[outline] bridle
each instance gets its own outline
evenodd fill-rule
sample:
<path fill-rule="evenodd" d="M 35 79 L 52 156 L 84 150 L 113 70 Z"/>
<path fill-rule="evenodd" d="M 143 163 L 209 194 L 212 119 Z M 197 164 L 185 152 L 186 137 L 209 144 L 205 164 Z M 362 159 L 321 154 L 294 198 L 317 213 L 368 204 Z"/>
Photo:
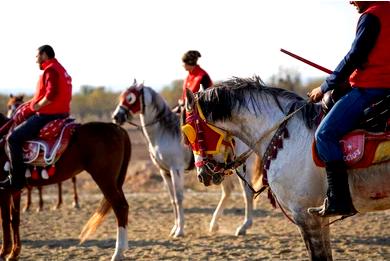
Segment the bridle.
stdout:
<path fill-rule="evenodd" d="M 250 148 L 237 157 L 234 154 L 233 160 L 227 162 L 226 160 L 222 163 L 214 160 L 208 152 L 207 154 L 205 147 L 204 131 L 204 126 L 218 130 L 223 133 L 225 133 L 225 137 L 233 138 L 233 136 L 230 132 L 211 123 L 206 120 L 200 107 L 196 96 L 195 95 L 192 109 L 187 112 L 186 123 L 189 123 L 193 125 L 196 133 L 196 138 L 190 141 L 192 149 L 199 147 L 200 154 L 203 160 L 195 163 L 196 167 L 206 167 L 209 171 L 205 172 L 213 178 L 216 174 L 223 175 L 229 175 L 235 172 L 248 186 L 256 196 L 265 190 L 269 186 L 266 178 L 263 177 L 263 185 L 261 189 L 257 191 L 252 188 L 252 187 L 237 170 L 237 168 L 244 164 L 254 151 Z M 281 138 L 281 131 L 288 131 L 285 128 L 289 119 L 304 107 L 306 103 L 290 113 L 279 122 L 276 123 L 273 127 L 268 130 L 254 143 L 253 147 L 255 147 L 266 137 L 273 133 L 274 135 L 271 140 L 271 141 L 275 140 L 275 135 L 277 136 L 276 139 Z M 263 156 L 263 160 L 269 157 L 268 152 L 276 145 L 271 142 L 268 146 L 266 152 Z M 185 126 L 181 127 L 188 140 L 188 134 L 185 130 Z"/>
<path fill-rule="evenodd" d="M 144 89 L 142 86 L 138 91 L 138 95 L 133 95 L 135 94 L 130 92 L 131 87 L 125 91 L 121 94 L 121 99 L 119 104 L 119 108 L 125 113 L 128 119 L 128 115 L 132 115 L 132 119 L 134 114 L 139 112 L 140 114 L 144 114 L 145 110 L 144 93 Z M 143 125 L 138 124 L 131 121 L 126 121 L 131 125 L 136 127 L 136 128 L 141 130 L 142 128 L 146 127 L 151 126 L 157 123 L 162 119 L 167 116 L 164 112 L 165 111 L 161 111 L 155 118 L 152 122 L 147 123 Z M 130 103 L 127 98 L 127 96 L 132 94 L 135 99 L 136 99 L 134 102 Z M 139 102 L 139 104 L 136 104 L 136 109 L 131 109 L 134 107 L 134 103 L 137 103 L 135 102 Z"/>

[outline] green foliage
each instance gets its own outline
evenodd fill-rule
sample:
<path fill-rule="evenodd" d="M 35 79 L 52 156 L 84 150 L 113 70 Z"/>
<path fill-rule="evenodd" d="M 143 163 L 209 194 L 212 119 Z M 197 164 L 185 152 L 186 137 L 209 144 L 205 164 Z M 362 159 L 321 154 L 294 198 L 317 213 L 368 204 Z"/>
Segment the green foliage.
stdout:
<path fill-rule="evenodd" d="M 115 109 L 118 102 L 119 92 L 115 92 L 107 91 L 104 87 L 100 87 L 84 86 L 81 88 L 81 92 L 73 95 L 71 105 L 71 110 L 72 114 L 78 119 L 83 122 L 92 121 L 111 121 L 111 114 Z"/>
<path fill-rule="evenodd" d="M 5 114 L 6 114 L 7 110 L 7 104 L 9 97 L 10 96 L 4 95 L 0 95 L 0 113 Z"/>
<path fill-rule="evenodd" d="M 298 94 L 303 97 L 306 97 L 307 92 L 317 87 L 322 83 L 324 79 L 313 79 L 304 84 L 301 79 L 300 73 L 292 69 L 280 67 L 278 74 L 273 75 L 268 82 L 269 85 L 289 90 L 294 92 Z"/>
<path fill-rule="evenodd" d="M 177 105 L 178 101 L 181 97 L 182 93 L 183 80 L 174 80 L 170 85 L 166 86 L 164 86 L 160 92 L 161 96 L 163 96 L 171 108 Z"/>

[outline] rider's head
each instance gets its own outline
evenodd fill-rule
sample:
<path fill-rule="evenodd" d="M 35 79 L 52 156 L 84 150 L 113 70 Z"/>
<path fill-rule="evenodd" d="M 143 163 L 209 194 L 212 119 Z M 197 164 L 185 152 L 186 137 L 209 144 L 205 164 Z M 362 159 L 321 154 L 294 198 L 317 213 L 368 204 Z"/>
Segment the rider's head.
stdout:
<path fill-rule="evenodd" d="M 184 67 L 186 71 L 190 71 L 197 65 L 197 61 L 201 56 L 200 52 L 195 50 L 189 50 L 182 56 L 183 66 Z"/>
<path fill-rule="evenodd" d="M 49 45 L 43 45 L 37 49 L 36 61 L 41 69 L 42 69 L 42 65 L 46 60 L 51 59 L 55 57 L 55 53 L 53 48 Z"/>
<path fill-rule="evenodd" d="M 354 5 L 358 11 L 358 13 L 362 13 L 368 9 L 373 3 L 376 3 L 373 1 L 350 1 L 350 4 Z"/>

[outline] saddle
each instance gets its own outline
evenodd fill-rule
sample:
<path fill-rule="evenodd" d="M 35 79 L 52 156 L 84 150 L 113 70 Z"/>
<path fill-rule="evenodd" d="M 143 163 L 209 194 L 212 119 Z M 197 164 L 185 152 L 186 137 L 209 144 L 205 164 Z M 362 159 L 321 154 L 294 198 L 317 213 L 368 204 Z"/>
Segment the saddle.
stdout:
<path fill-rule="evenodd" d="M 27 166 L 25 174 L 26 178 L 38 179 L 40 178 L 47 179 L 55 174 L 55 164 L 69 145 L 72 135 L 80 124 L 74 123 L 75 119 L 67 117 L 67 118 L 54 120 L 46 124 L 40 131 L 37 138 L 26 142 L 23 146 L 23 158 L 24 162 Z M 23 105 L 23 107 L 15 113 L 15 117 L 12 119 L 14 122 L 7 136 L 11 133 L 13 128 L 31 116 L 31 112 L 28 107 Z M 5 147 L 8 158 L 10 158 L 10 152 L 8 142 Z M 4 167 L 4 170 L 9 171 L 10 167 L 9 161 Z"/>
<path fill-rule="evenodd" d="M 389 95 L 378 102 L 373 104 L 364 111 L 364 116 L 357 129 L 347 134 L 339 141 L 342 148 L 344 161 L 348 167 L 352 169 L 359 168 L 366 168 L 371 165 L 381 163 L 390 160 L 390 95 Z M 319 159 L 314 140 L 312 147 L 313 160 L 317 166 L 323 167 L 326 165 Z"/>

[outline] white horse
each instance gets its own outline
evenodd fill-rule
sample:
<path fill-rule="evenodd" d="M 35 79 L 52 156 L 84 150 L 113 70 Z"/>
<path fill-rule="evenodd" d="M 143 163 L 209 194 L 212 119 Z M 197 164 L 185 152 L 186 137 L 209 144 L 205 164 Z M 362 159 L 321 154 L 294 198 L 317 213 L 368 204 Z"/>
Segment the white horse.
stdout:
<path fill-rule="evenodd" d="M 207 122 L 239 138 L 255 151 L 259 155 L 270 151 L 269 141 L 283 141 L 283 148 L 279 150 L 277 157 L 272 160 L 271 154 L 263 159 L 271 159 L 267 174 L 269 187 L 280 206 L 299 228 L 311 260 L 332 260 L 332 255 L 330 241 L 329 219 L 308 214 L 307 208 L 322 204 L 326 193 L 327 183 L 324 169 L 316 166 L 312 159 L 312 146 L 320 104 L 308 104 L 304 99 L 293 93 L 282 89 L 266 87 L 259 78 L 249 79 L 234 78 L 220 84 L 219 88 L 214 88 L 201 93 L 196 97 L 189 91 L 187 91 L 187 111 L 193 112 L 200 107 Z M 361 213 L 388 209 L 390 205 L 390 162 L 373 165 L 365 169 L 355 169 L 349 170 L 349 186 L 355 208 Z M 198 170 L 198 175 L 205 177 L 213 174 L 205 167 Z M 287 134 L 286 130 L 278 128 L 284 120 L 289 135 L 283 139 L 281 134 Z M 285 118 L 288 114 L 298 109 L 302 108 L 290 118 Z M 196 159 L 207 161 L 208 158 Z M 275 138 L 277 131 L 280 135 Z M 212 159 L 212 154 L 207 156 Z M 191 120 L 187 118 L 187 124 Z"/>
<path fill-rule="evenodd" d="M 177 237 L 184 235 L 184 211 L 183 207 L 184 175 L 184 170 L 188 170 L 194 168 L 194 161 L 191 149 L 183 143 L 180 128 L 179 116 L 171 110 L 163 98 L 151 88 L 135 83 L 120 95 L 120 101 L 113 115 L 114 122 L 118 124 L 122 124 L 127 121 L 131 123 L 132 118 L 138 113 L 140 116 L 140 120 L 143 133 L 148 143 L 150 156 L 155 165 L 159 168 L 162 177 L 168 189 L 175 216 L 175 223 L 170 233 L 170 236 Z M 253 215 L 253 192 L 240 180 L 245 202 L 245 219 L 242 225 L 237 228 L 236 235 L 242 235 L 246 234 L 246 230 L 252 225 Z M 221 215 L 233 188 L 233 180 L 230 178 L 221 184 L 222 191 L 222 195 L 218 205 L 213 215 L 209 228 L 210 232 L 216 232 L 218 228 L 217 220 Z M 237 140 L 236 150 L 240 153 L 247 149 L 246 145 Z M 246 171 L 246 179 L 249 183 L 251 179 L 251 171 Z M 241 167 L 240 172 L 245 175 Z"/>

